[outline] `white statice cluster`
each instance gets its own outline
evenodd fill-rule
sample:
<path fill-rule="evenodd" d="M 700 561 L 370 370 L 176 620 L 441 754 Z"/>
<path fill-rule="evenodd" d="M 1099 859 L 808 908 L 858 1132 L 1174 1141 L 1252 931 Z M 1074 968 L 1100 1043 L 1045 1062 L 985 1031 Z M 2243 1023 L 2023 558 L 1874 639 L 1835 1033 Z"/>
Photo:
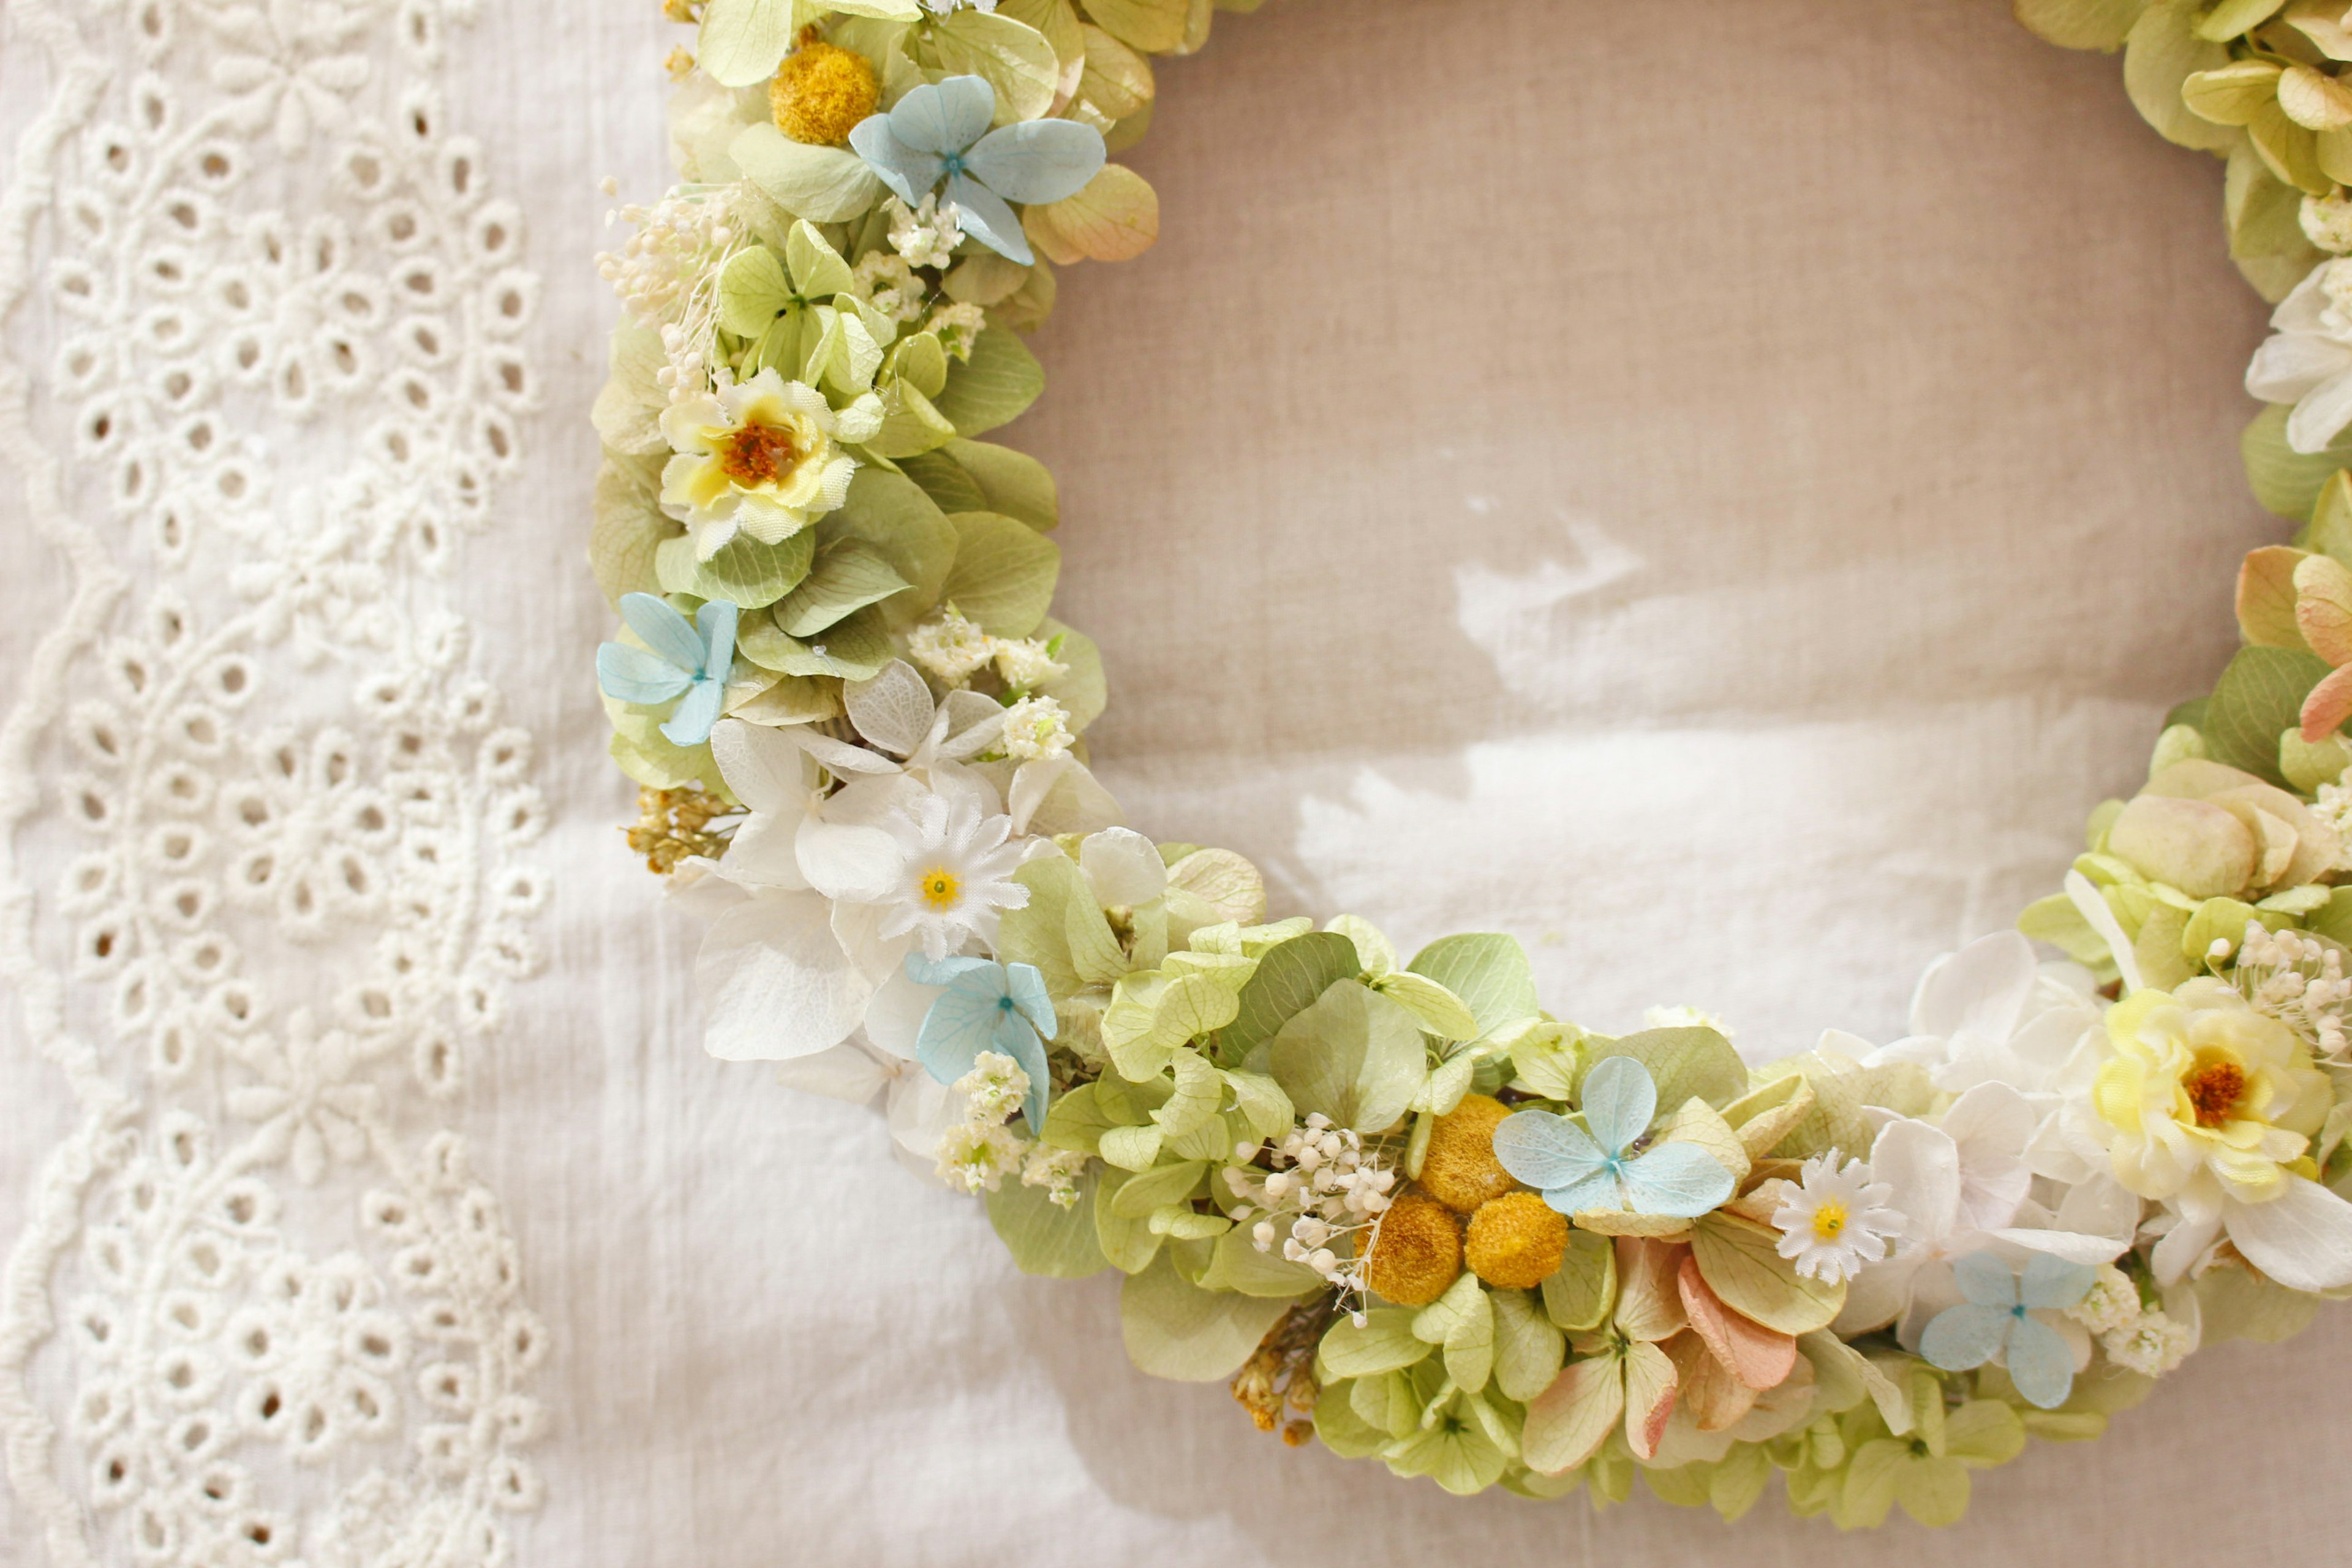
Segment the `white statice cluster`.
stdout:
<path fill-rule="evenodd" d="M 859 258 L 852 272 L 859 291 L 876 310 L 900 324 L 912 323 L 923 316 L 928 290 L 908 262 L 896 254 L 876 250 Z"/>
<path fill-rule="evenodd" d="M 985 312 L 979 305 L 966 302 L 939 304 L 930 311 L 924 329 L 938 334 L 946 352 L 961 360 L 968 360 L 973 345 L 986 323 Z"/>
<path fill-rule="evenodd" d="M 1024 1186 L 1045 1188 L 1050 1202 L 1066 1210 L 1074 1209 L 1080 1199 L 1079 1183 L 1091 1158 L 1085 1152 L 1054 1148 L 1036 1142 L 1030 1147 L 1023 1167 L 1022 1182 Z"/>
<path fill-rule="evenodd" d="M 965 689 L 974 675 L 992 662 L 1007 686 L 1016 691 L 1027 691 L 1067 674 L 1068 667 L 1055 658 L 1046 642 L 1034 638 L 1002 638 L 991 635 L 948 603 L 910 630 L 908 639 L 909 656 L 913 661 L 950 690 Z"/>
<path fill-rule="evenodd" d="M 1389 1206 L 1395 1176 L 1353 1130 L 1335 1127 L 1329 1118 L 1316 1112 L 1277 1142 L 1237 1144 L 1236 1163 L 1224 1170 L 1225 1184 L 1238 1201 L 1230 1212 L 1237 1223 L 1250 1223 L 1252 1242 L 1260 1252 L 1271 1252 L 1278 1243 L 1283 1258 L 1310 1268 L 1346 1296 L 1360 1297 L 1365 1286 L 1360 1262 L 1370 1251 L 1370 1234 Z M 1263 1156 L 1267 1164 L 1262 1174 L 1256 1162 Z"/>
<path fill-rule="evenodd" d="M 2352 1003 L 2352 979 L 2344 974 L 2341 949 L 2290 929 L 2273 933 L 2258 924 L 2248 924 L 2233 973 L 2238 987 L 2256 1010 L 2284 1022 L 2325 1056 L 2340 1059 L 2352 1046 L 2345 1023 L 2345 1011 Z"/>
<path fill-rule="evenodd" d="M 2098 1337 L 2110 1361 L 2126 1370 L 2151 1379 L 2176 1369 L 2196 1347 L 2199 1336 L 2193 1325 L 2170 1316 L 2161 1309 L 2145 1305 L 2137 1283 L 2125 1271 L 2110 1264 L 2099 1268 L 2091 1289 L 2075 1307 L 2067 1310 L 2067 1316 Z"/>
<path fill-rule="evenodd" d="M 1031 1083 L 1027 1074 L 1013 1058 L 997 1052 L 981 1052 L 972 1069 L 950 1086 L 964 1105 L 961 1119 L 943 1132 L 938 1144 L 936 1173 L 942 1182 L 971 1194 L 997 1190 L 1005 1175 L 1022 1172 L 1031 1150 L 1030 1142 L 1011 1131 L 1007 1123 L 1021 1108 Z"/>
<path fill-rule="evenodd" d="M 935 196 L 924 195 L 919 205 L 911 208 L 894 195 L 884 204 L 888 224 L 887 236 L 890 246 L 910 268 L 945 268 L 951 263 L 953 251 L 963 237 L 954 204 L 940 204 Z"/>
<path fill-rule="evenodd" d="M 1070 750 L 1075 739 L 1068 727 L 1066 711 L 1056 700 L 1043 695 L 1024 698 L 1006 709 L 1003 741 L 1006 754 L 1018 761 L 1036 761 L 1058 756 Z"/>

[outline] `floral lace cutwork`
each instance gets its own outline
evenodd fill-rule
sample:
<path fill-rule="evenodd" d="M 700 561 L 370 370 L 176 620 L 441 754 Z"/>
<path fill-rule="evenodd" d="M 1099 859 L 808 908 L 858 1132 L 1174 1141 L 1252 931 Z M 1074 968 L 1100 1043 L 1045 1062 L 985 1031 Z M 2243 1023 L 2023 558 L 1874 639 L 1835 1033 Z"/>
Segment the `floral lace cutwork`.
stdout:
<path fill-rule="evenodd" d="M 479 148 L 450 132 L 435 86 L 448 29 L 470 20 L 471 0 L 13 0 L 12 27 L 47 46 L 53 87 L 0 204 L 1 447 L 25 475 L 28 517 L 72 569 L 71 596 L 35 654 L 0 740 L 0 960 L 22 1000 L 28 1034 L 71 1080 L 81 1120 L 43 1167 L 0 1309 L 0 1405 L 15 1485 L 58 1562 L 472 1565 L 509 1560 L 505 1520 L 541 1500 L 526 1449 L 541 1426 L 527 1381 L 546 1346 L 499 1205 L 439 1120 L 538 957 L 530 927 L 547 887 L 525 856 L 545 823 L 527 732 L 507 722 L 443 583 L 520 452 L 517 424 L 537 395 L 521 338 L 537 305 L 516 207 L 488 194 Z"/>

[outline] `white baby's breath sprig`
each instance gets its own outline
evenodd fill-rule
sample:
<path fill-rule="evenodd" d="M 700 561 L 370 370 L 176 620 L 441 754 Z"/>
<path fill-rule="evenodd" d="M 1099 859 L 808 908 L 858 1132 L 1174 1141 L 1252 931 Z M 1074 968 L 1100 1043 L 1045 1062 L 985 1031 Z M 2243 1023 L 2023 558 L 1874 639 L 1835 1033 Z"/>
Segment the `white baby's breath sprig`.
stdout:
<path fill-rule="evenodd" d="M 1231 1212 L 1236 1222 L 1248 1226 L 1253 1245 L 1262 1253 L 1279 1249 L 1286 1259 L 1307 1266 L 1339 1291 L 1341 1307 L 1362 1322 L 1363 1263 L 1381 1215 L 1389 1208 L 1395 1175 L 1353 1129 L 1336 1128 L 1328 1117 L 1317 1112 L 1277 1142 L 1239 1144 L 1223 1179 L 1237 1202 Z"/>

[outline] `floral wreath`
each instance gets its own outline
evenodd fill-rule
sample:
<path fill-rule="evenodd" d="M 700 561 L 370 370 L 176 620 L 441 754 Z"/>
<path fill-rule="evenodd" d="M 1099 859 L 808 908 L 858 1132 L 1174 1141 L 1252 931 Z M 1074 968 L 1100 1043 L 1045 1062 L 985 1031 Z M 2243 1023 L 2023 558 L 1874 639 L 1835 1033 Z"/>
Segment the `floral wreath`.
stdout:
<path fill-rule="evenodd" d="M 1034 458 L 979 438 L 1024 411 L 1044 382 L 1022 339 L 1052 308 L 1059 267 L 1133 258 L 1157 237 L 1154 193 L 1114 157 L 1150 125 L 1156 56 L 1203 46 L 1215 0 L 665 0 L 698 40 L 671 56 L 676 184 L 602 263 L 625 306 L 594 418 L 604 446 L 590 558 L 625 626 L 596 656 L 618 764 L 643 787 L 629 845 L 711 920 L 696 964 L 711 1050 L 817 1092 L 884 1102 L 900 1158 L 976 1196 L 1020 1269 L 1066 1279 L 1118 1269 L 1126 1349 L 1147 1373 L 1230 1385 L 1258 1427 L 1465 1492 L 1623 1499 L 1637 1473 L 1659 1497 L 1740 1515 L 1780 1472 L 1792 1509 L 1847 1526 L 1960 1517 L 1970 1476 L 2044 1440 L 2090 1438 L 2203 1342 L 2286 1337 L 2352 1285 L 2352 15 L 2341 0 L 2015 0 L 2021 21 L 2055 44 L 2123 50 L 2132 100 L 2167 138 L 2226 158 L 2231 254 L 2277 310 L 2246 384 L 2270 405 L 2243 441 L 2254 492 L 2304 531 L 2246 557 L 2236 595 L 2245 643 L 2210 692 L 2171 713 L 2138 794 L 2100 806 L 2062 890 L 1926 973 L 1904 1038 L 1879 1047 L 1835 1031 L 1802 1056 L 1744 1061 L 1715 1019 L 1671 1008 L 1614 1039 L 1542 1012 L 1521 946 L 1507 934 L 1448 936 L 1406 959 L 1361 919 L 1269 921 L 1261 874 L 1239 854 L 1139 835 L 1087 767 L 1084 733 L 1107 700 L 1096 645 L 1054 618 L 1055 484 Z"/>

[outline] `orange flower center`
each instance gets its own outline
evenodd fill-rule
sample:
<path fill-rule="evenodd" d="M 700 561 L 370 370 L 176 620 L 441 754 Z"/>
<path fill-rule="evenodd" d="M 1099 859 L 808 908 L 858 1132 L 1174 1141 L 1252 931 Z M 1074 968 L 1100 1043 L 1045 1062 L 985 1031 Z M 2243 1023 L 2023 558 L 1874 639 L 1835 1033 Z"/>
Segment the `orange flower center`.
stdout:
<path fill-rule="evenodd" d="M 718 454 L 721 469 L 733 483 L 746 488 L 779 482 L 791 473 L 803 456 L 791 431 L 772 426 L 751 425 L 727 437 Z"/>
<path fill-rule="evenodd" d="M 2200 1127 L 2214 1128 L 2227 1123 L 2243 1096 L 2247 1081 L 2244 1069 L 2233 1062 L 2219 1060 L 2200 1067 L 2184 1079 L 2183 1086 L 2194 1109 L 2196 1121 Z"/>

